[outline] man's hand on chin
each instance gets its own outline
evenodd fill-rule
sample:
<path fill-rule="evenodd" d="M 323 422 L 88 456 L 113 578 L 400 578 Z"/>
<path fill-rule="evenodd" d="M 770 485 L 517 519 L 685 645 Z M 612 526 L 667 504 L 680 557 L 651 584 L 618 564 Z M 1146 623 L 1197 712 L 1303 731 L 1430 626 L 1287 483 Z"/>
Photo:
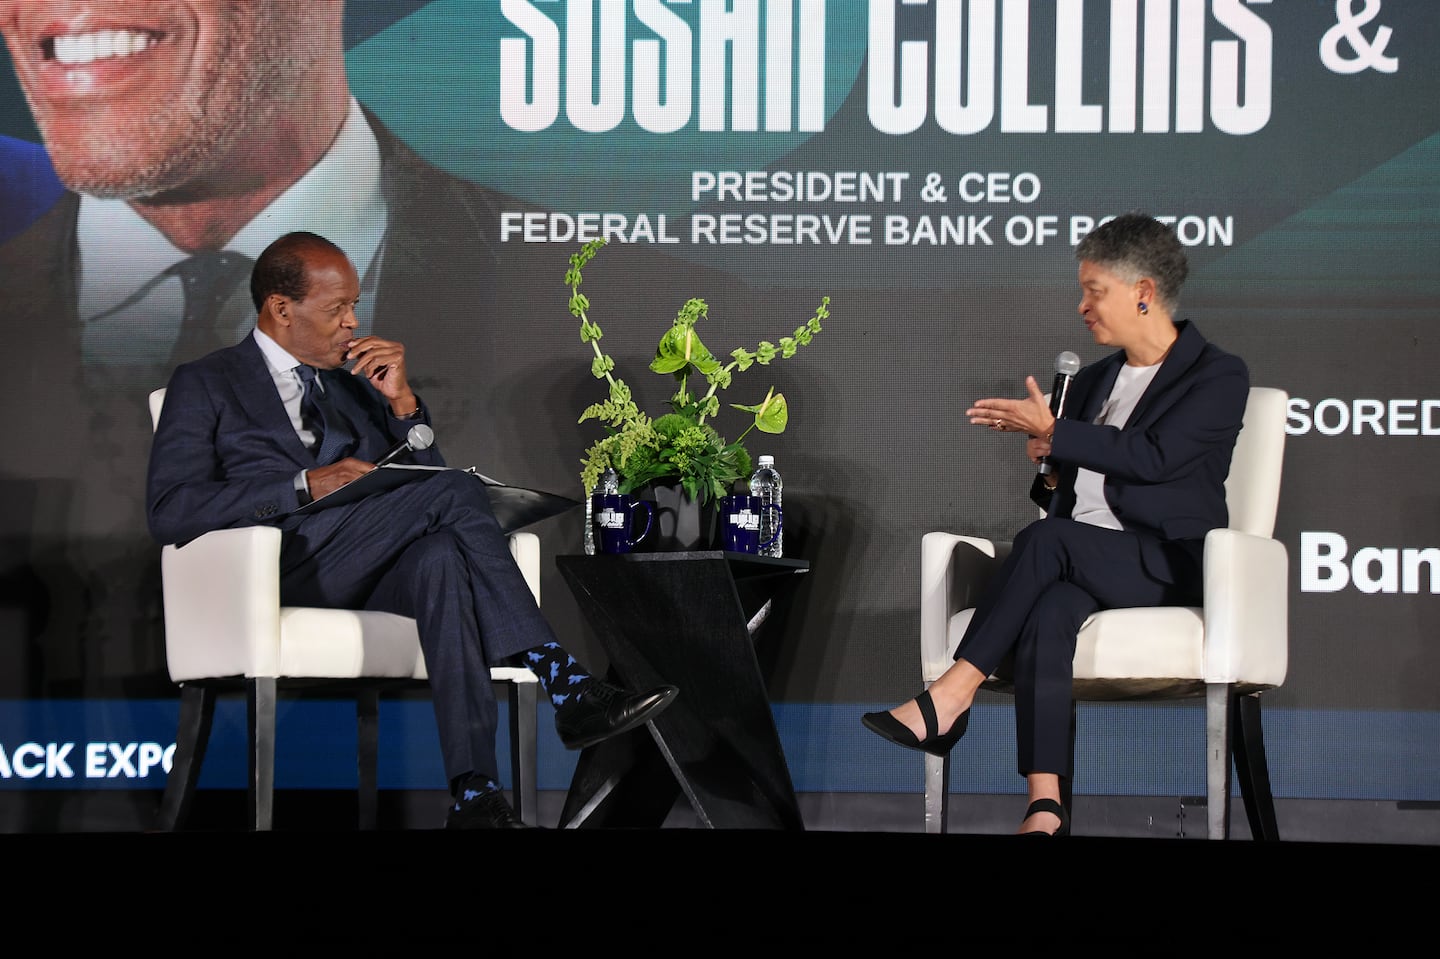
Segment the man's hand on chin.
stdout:
<path fill-rule="evenodd" d="M 351 457 L 330 465 L 308 470 L 306 477 L 312 500 L 317 500 L 375 469 L 374 464 Z"/>
<path fill-rule="evenodd" d="M 404 346 L 396 341 L 385 340 L 375 336 L 363 336 L 351 342 L 346 358 L 356 360 L 350 373 L 365 377 L 391 403 L 392 411 L 398 416 L 411 415 L 419 406 L 408 383 Z"/>

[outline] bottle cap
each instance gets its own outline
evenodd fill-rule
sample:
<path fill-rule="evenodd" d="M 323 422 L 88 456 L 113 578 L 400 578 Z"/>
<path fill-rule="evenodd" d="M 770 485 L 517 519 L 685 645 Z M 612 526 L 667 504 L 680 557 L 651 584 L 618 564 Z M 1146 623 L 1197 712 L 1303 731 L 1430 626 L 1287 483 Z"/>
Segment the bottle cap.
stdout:
<path fill-rule="evenodd" d="M 761 467 L 770 466 L 774 466 L 774 459 L 773 455 L 759 455 L 757 461 L 758 465 Z"/>

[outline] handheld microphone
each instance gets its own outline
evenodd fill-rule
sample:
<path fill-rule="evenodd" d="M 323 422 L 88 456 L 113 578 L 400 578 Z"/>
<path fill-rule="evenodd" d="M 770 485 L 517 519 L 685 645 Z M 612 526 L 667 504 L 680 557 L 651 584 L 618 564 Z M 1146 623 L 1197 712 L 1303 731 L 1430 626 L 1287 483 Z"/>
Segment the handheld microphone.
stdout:
<path fill-rule="evenodd" d="M 1050 396 L 1050 411 L 1057 420 L 1063 416 L 1065 402 L 1070 384 L 1074 376 L 1079 370 L 1081 365 L 1079 357 L 1074 352 L 1066 351 L 1059 354 L 1055 362 L 1055 377 Z M 1049 475 L 1054 471 L 1048 457 L 1042 457 L 1038 462 L 1038 474 Z"/>
<path fill-rule="evenodd" d="M 433 444 L 434 438 L 433 430 L 429 426 L 422 423 L 414 426 L 408 431 L 406 440 L 391 448 L 375 461 L 375 465 L 379 467 L 387 465 L 404 453 L 411 451 L 420 451 L 428 448 Z"/>

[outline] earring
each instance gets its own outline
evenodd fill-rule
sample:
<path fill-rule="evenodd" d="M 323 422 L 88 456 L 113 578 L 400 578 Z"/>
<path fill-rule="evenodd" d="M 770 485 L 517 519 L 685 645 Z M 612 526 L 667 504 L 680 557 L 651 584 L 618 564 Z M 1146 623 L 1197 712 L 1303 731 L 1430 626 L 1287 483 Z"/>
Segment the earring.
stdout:
<path fill-rule="evenodd" d="M 1141 315 L 1145 315 L 1148 314 L 1148 307 L 1145 302 L 1141 301 L 1138 305 L 1138 310 Z"/>

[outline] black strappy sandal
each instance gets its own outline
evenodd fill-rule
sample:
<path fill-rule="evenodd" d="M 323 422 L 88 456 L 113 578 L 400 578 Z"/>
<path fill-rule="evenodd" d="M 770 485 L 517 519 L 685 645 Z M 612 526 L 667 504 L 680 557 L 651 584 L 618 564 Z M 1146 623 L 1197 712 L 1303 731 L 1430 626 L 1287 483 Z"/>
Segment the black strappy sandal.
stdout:
<path fill-rule="evenodd" d="M 1026 810 L 1025 819 L 1036 813 L 1046 812 L 1056 815 L 1060 821 L 1058 828 L 1052 833 L 1041 830 L 1032 830 L 1018 834 L 1022 836 L 1049 838 L 1065 837 L 1069 835 L 1070 824 L 1068 812 L 1059 802 L 1048 798 L 1035 799 Z"/>
<path fill-rule="evenodd" d="M 891 742 L 906 748 L 923 751 L 931 755 L 945 756 L 965 733 L 970 713 L 969 709 L 958 716 L 948 731 L 943 736 L 938 733 L 938 719 L 931 696 L 927 689 L 917 696 L 916 700 L 925 722 L 926 738 L 920 741 L 906 726 L 887 711 L 865 713 L 862 717 L 863 724 L 872 731 Z"/>

